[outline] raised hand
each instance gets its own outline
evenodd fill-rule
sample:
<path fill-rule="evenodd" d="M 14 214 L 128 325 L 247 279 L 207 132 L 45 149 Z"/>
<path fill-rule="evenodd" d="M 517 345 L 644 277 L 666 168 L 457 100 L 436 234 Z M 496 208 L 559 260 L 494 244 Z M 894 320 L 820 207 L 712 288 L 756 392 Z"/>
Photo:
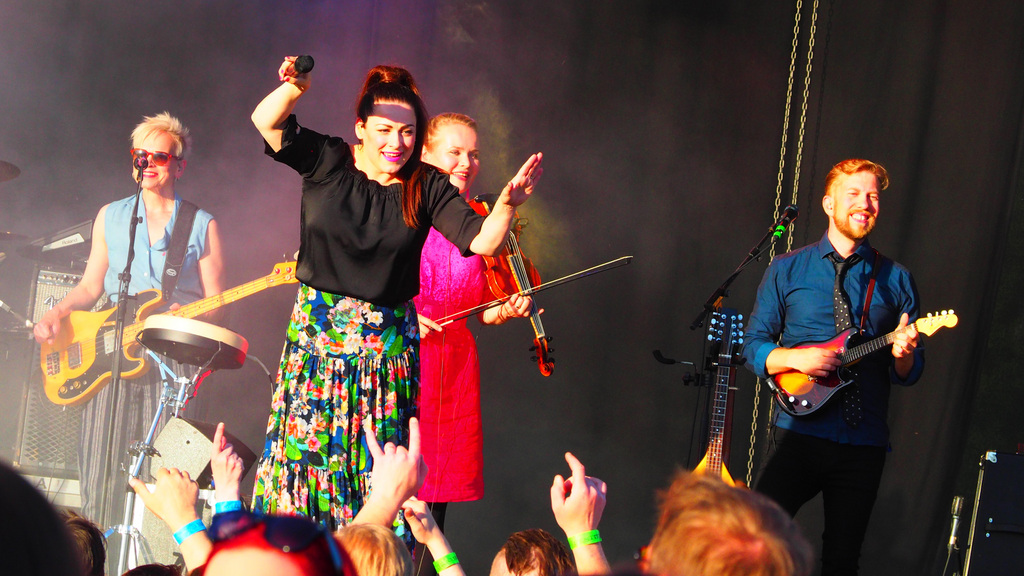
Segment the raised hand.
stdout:
<path fill-rule="evenodd" d="M 572 473 L 568 479 L 555 475 L 551 490 L 551 505 L 557 523 L 569 537 L 598 528 L 606 502 L 607 486 L 604 481 L 586 475 L 584 466 L 572 453 L 566 452 L 565 457 Z"/>
<path fill-rule="evenodd" d="M 390 526 L 403 503 L 416 494 L 426 480 L 427 468 L 420 451 L 420 436 L 418 419 L 414 417 L 409 421 L 409 448 L 398 446 L 390 442 L 381 447 L 376 440 L 376 435 L 369 420 L 365 423 L 364 430 L 368 449 L 373 459 L 372 473 L 372 489 L 368 499 L 356 517 L 355 522 L 376 523 L 386 526 Z"/>
<path fill-rule="evenodd" d="M 498 199 L 498 203 L 503 203 L 513 207 L 518 206 L 526 202 L 532 194 L 543 172 L 542 164 L 543 154 L 539 152 L 530 156 L 520 169 L 516 175 L 506 186 L 502 191 Z"/>
<path fill-rule="evenodd" d="M 282 82 L 286 82 L 294 85 L 302 91 L 305 91 L 309 87 L 311 82 L 310 73 L 300 73 L 296 71 L 294 66 L 297 56 L 287 56 L 279 68 L 279 78 Z"/>
<path fill-rule="evenodd" d="M 211 451 L 211 471 L 214 479 L 215 493 L 216 502 L 239 500 L 239 487 L 244 468 L 242 458 L 235 453 L 232 446 L 224 436 L 225 425 L 222 421 L 217 426 L 214 436 Z"/>

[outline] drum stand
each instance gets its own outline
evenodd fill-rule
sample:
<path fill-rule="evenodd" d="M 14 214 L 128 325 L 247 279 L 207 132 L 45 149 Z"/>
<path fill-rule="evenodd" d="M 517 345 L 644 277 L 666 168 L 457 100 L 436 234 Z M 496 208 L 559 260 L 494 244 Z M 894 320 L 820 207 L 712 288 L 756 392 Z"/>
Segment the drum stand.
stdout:
<path fill-rule="evenodd" d="M 191 378 L 176 376 L 157 354 L 150 350 L 146 350 L 161 371 L 163 384 L 160 400 L 145 440 L 134 442 L 127 452 L 132 455 L 132 464 L 128 473 L 131 478 L 138 478 L 146 458 L 158 454 L 153 446 L 153 442 L 159 422 L 166 408 L 171 407 L 172 417 L 177 417 L 184 406 L 190 391 L 196 389 L 203 371 L 199 371 Z M 132 524 L 136 493 L 129 487 L 126 493 L 123 519 L 121 524 L 108 528 L 104 534 L 108 541 L 111 535 L 115 533 L 121 535 L 120 545 L 114 574 L 122 574 L 128 570 L 129 550 L 129 542 L 134 545 L 135 559 L 142 558 L 145 564 L 152 561 L 152 554 L 147 541 L 139 529 Z"/>

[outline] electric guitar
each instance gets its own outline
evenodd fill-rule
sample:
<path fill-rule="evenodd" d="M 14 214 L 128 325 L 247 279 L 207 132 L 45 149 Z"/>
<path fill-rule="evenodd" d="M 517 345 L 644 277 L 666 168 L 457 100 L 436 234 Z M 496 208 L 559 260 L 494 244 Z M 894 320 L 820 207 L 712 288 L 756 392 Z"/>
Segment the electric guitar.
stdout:
<path fill-rule="evenodd" d="M 40 361 L 44 382 L 44 390 L 48 399 L 57 405 L 77 405 L 88 401 L 110 381 L 115 340 L 116 307 L 97 312 L 74 311 L 62 319 L 58 337 L 52 345 L 42 344 Z M 296 262 L 278 263 L 271 274 L 215 295 L 196 301 L 164 314 L 184 318 L 193 318 L 240 299 L 274 286 L 297 282 L 295 275 Z M 141 291 L 136 298 L 138 309 L 134 323 L 124 327 L 122 343 L 122 379 L 133 379 L 145 374 L 149 367 L 146 354 L 135 338 L 143 328 L 143 320 L 163 304 L 160 290 Z"/>
<path fill-rule="evenodd" d="M 733 480 L 724 463 L 728 458 L 731 435 L 731 422 L 729 390 L 735 379 L 735 369 L 741 363 L 740 354 L 744 336 L 742 318 L 733 308 L 711 313 L 711 332 L 708 337 L 710 341 L 719 343 L 717 368 L 713 394 L 708 447 L 706 453 L 693 472 L 719 477 L 730 486 L 736 486 L 737 482 Z"/>
<path fill-rule="evenodd" d="M 850 328 L 825 341 L 800 344 L 793 348 L 822 348 L 836 352 L 842 364 L 825 377 L 815 377 L 792 369 L 769 377 L 768 381 L 779 404 L 784 411 L 794 416 L 801 416 L 813 413 L 826 404 L 837 392 L 855 381 L 855 376 L 849 367 L 867 355 L 891 345 L 900 329 L 855 346 L 858 329 Z M 959 320 L 952 310 L 945 310 L 919 319 L 911 324 L 917 328 L 918 332 L 930 336 L 941 327 L 955 327 Z"/>

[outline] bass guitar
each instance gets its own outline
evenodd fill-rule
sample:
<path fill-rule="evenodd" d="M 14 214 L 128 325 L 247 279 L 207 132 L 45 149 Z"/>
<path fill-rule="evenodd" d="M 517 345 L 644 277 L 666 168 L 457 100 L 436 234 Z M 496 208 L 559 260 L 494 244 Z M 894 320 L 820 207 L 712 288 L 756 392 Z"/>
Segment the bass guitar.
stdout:
<path fill-rule="evenodd" d="M 718 356 L 710 418 L 708 448 L 703 458 L 693 471 L 718 477 L 731 486 L 737 485 L 724 463 L 728 458 L 731 439 L 731 414 L 730 390 L 735 380 L 735 369 L 741 362 L 740 353 L 743 341 L 743 333 L 742 317 L 733 309 L 725 309 L 711 313 L 709 340 L 718 345 Z"/>
<path fill-rule="evenodd" d="M 44 383 L 44 390 L 48 399 L 57 405 L 77 405 L 88 401 L 110 381 L 115 339 L 116 307 L 97 312 L 75 311 L 62 319 L 58 336 L 52 345 L 42 344 L 40 362 Z M 295 275 L 295 262 L 278 263 L 271 274 L 215 295 L 196 301 L 163 314 L 183 318 L 193 318 L 240 299 L 274 286 L 297 282 Z M 135 338 L 143 328 L 145 319 L 163 304 L 160 290 L 145 290 L 137 295 L 138 310 L 134 322 L 124 328 L 122 343 L 122 379 L 133 379 L 145 374 L 149 367 L 146 354 Z"/>
<path fill-rule="evenodd" d="M 822 348 L 836 352 L 841 362 L 837 370 L 831 372 L 825 377 L 815 377 L 792 369 L 769 377 L 768 382 L 781 408 L 790 415 L 801 416 L 813 413 L 826 404 L 837 392 L 855 381 L 855 376 L 849 367 L 867 355 L 891 345 L 900 330 L 896 330 L 878 338 L 856 345 L 857 328 L 849 328 L 826 341 L 800 344 L 793 348 Z M 959 320 L 952 310 L 945 310 L 919 319 L 905 327 L 903 331 L 914 325 L 918 332 L 930 336 L 941 327 L 955 327 Z"/>

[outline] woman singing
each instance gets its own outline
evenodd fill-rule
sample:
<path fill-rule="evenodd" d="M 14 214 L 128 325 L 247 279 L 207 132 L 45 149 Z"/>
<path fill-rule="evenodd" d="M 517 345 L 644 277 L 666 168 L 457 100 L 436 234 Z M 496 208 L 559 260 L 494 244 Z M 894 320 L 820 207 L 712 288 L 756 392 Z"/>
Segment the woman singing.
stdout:
<path fill-rule="evenodd" d="M 419 329 L 412 298 L 418 293 L 420 252 L 432 225 L 466 254 L 496 254 L 502 249 L 516 206 L 527 200 L 541 171 L 541 154 L 532 155 L 501 192 L 495 208 L 486 219 L 475 214 L 449 182 L 449 176 L 420 161 L 427 116 L 411 75 L 401 68 L 379 66 L 371 70 L 357 99 L 354 146 L 299 125 L 291 112 L 310 84 L 310 75 L 296 72 L 291 56 L 278 69 L 282 84 L 259 103 L 251 117 L 274 159 L 295 169 L 303 177 L 301 222 L 297 277 L 301 281 L 287 333 L 263 454 L 257 470 L 253 507 L 269 512 L 299 513 L 335 529 L 353 520 L 370 488 L 370 463 L 362 426 L 369 419 L 380 443 L 408 444 L 408 419 L 415 414 L 419 385 Z M 412 540 L 398 517 L 395 528 L 410 544 Z"/>

